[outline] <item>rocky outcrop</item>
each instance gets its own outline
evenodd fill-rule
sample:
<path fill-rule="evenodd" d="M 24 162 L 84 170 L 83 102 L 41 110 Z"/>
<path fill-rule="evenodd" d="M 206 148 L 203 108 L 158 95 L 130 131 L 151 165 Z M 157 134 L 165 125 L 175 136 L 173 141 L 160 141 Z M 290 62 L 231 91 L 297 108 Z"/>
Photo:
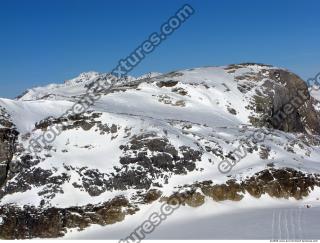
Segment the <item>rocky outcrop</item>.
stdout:
<path fill-rule="evenodd" d="M 251 177 L 242 181 L 237 181 L 232 179 L 223 184 L 215 184 L 211 181 L 198 182 L 191 185 L 185 185 L 180 187 L 180 191 L 168 196 L 161 197 L 162 191 L 155 189 L 151 189 L 145 193 L 138 191 L 136 195 L 131 198 L 136 203 L 131 202 L 123 196 L 119 196 L 100 204 L 77 207 L 60 208 L 52 207 L 37 207 L 25 205 L 23 208 L 12 205 L 4 205 L 0 207 L 0 239 L 7 239 L 53 238 L 62 236 L 66 233 L 68 229 L 75 229 L 82 230 L 93 224 L 104 225 L 113 224 L 124 220 L 127 215 L 135 214 L 139 209 L 135 203 L 149 204 L 157 200 L 173 205 L 187 205 L 191 207 L 198 207 L 204 204 L 206 197 L 218 202 L 228 200 L 237 201 L 241 200 L 246 192 L 257 198 L 264 194 L 277 198 L 294 198 L 298 200 L 308 195 L 315 186 L 320 186 L 320 175 L 304 173 L 290 168 L 284 168 L 278 169 L 272 168 L 268 168 L 251 176 Z"/>
<path fill-rule="evenodd" d="M 205 196 L 202 194 L 198 192 L 193 188 L 192 190 L 183 192 L 177 192 L 172 195 L 168 197 L 163 197 L 159 200 L 162 202 L 165 202 L 169 204 L 170 205 L 175 205 L 179 204 L 183 205 L 187 205 L 191 207 L 198 207 L 204 204 L 205 200 Z"/>
<path fill-rule="evenodd" d="M 272 116 L 270 121 L 273 127 L 287 132 L 310 132 L 316 134 L 320 134 L 320 125 L 319 118 L 312 104 L 312 101 L 309 93 L 307 84 L 298 76 L 290 72 L 282 70 L 274 70 L 269 74 L 272 79 L 279 81 L 280 84 L 275 84 L 271 86 L 274 91 L 272 106 Z"/>
<path fill-rule="evenodd" d="M 15 144 L 18 134 L 10 120 L 10 118 L 4 109 L 0 107 L 0 187 L 5 181 L 6 180 L 9 168 L 9 163 L 11 162 L 15 149 Z"/>
<path fill-rule="evenodd" d="M 128 144 L 119 146 L 123 152 L 123 156 L 119 159 L 122 166 L 118 168 L 118 174 L 111 179 L 111 183 L 117 189 L 123 190 L 128 188 L 143 189 L 149 189 L 151 185 L 160 187 L 159 183 L 153 183 L 157 180 L 160 181 L 164 184 L 167 184 L 169 179 L 173 175 L 177 175 L 186 174 L 195 170 L 197 170 L 197 162 L 201 161 L 202 151 L 193 149 L 187 146 L 181 146 L 178 148 L 172 145 L 166 137 L 160 137 L 154 133 L 147 133 L 139 135 L 134 135 Z M 132 167 L 134 165 L 137 167 Z"/>
<path fill-rule="evenodd" d="M 267 65 L 260 64 L 244 63 L 246 64 L 231 65 L 226 69 L 229 73 L 233 73 L 235 75 L 234 79 L 238 82 L 238 88 L 241 92 L 245 93 L 253 89 L 255 90 L 255 94 L 252 99 L 251 104 L 248 108 L 254 111 L 250 119 L 252 124 L 260 127 L 264 126 L 269 127 L 287 132 L 306 132 L 320 135 L 320 121 L 318 113 L 314 108 L 314 103 L 309 93 L 307 83 L 294 73 L 283 69 L 271 68 Z M 243 74 L 237 75 L 236 70 L 243 68 L 249 68 L 253 66 L 260 66 L 259 71 L 250 71 Z"/>
<path fill-rule="evenodd" d="M 138 210 L 138 206 L 160 202 L 198 207 L 209 201 L 221 202 L 226 200 L 241 201 L 245 195 L 257 198 L 267 195 L 271 197 L 300 200 L 307 196 L 315 187 L 320 186 L 320 175 L 306 173 L 301 171 L 312 171 L 312 163 L 317 162 L 320 130 L 319 117 L 320 105 L 311 97 L 303 80 L 291 72 L 265 65 L 248 63 L 219 68 L 215 67 L 192 69 L 132 81 L 124 80 L 108 91 L 97 92 L 104 98 L 81 115 L 67 114 L 61 117 L 53 117 L 41 111 L 47 107 L 42 100 L 61 101 L 75 101 L 83 97 L 82 88 L 95 88 L 90 76 L 73 80 L 65 85 L 55 85 L 56 91 L 49 88 L 32 89 L 14 105 L 30 111 L 29 103 L 38 104 L 40 108 L 24 127 L 34 128 L 20 136 L 17 144 L 18 133 L 6 111 L 1 108 L 0 119 L 0 200 L 5 197 L 0 206 L 0 239 L 50 238 L 63 236 L 69 228 L 81 230 L 92 224 L 105 225 L 123 221 L 126 215 L 133 214 Z M 49 130 L 52 125 L 62 134 L 58 139 L 41 147 L 41 152 L 31 155 L 25 148 L 30 144 L 40 146 L 37 136 Z M 244 163 L 228 173 L 227 178 L 219 177 L 219 183 L 214 182 L 217 164 L 226 159 L 234 164 Z M 65 91 L 71 85 L 80 85 L 80 89 L 69 97 L 61 96 L 57 89 Z M 4 100 L 3 104 L 12 115 L 20 111 Z M 78 206 L 80 202 L 97 201 L 92 205 Z M 16 201 L 17 193 L 26 200 Z M 193 183 L 181 186 L 181 180 Z M 299 132 L 299 134 L 290 134 L 284 132 Z M 282 168 L 284 164 L 294 168 Z M 28 98 L 34 101 L 24 103 Z M 68 200 L 71 194 L 74 200 Z M 8 201 L 16 203 L 8 205 Z M 101 81 L 107 77 L 101 76 Z"/>
<path fill-rule="evenodd" d="M 278 169 L 270 168 L 255 174 L 249 178 L 242 181 L 237 181 L 232 179 L 223 184 L 215 184 L 211 181 L 198 182 L 192 185 L 185 185 L 182 189 L 186 192 L 177 192 L 168 197 L 164 197 L 160 200 L 170 203 L 168 204 L 174 204 L 178 203 L 184 205 L 186 204 L 194 207 L 201 206 L 203 203 L 204 196 L 206 196 L 217 202 L 226 200 L 239 201 L 243 198 L 245 193 L 247 193 L 254 197 L 259 198 L 264 194 L 267 194 L 272 197 L 279 198 L 286 198 L 284 199 L 292 198 L 299 200 L 309 195 L 309 194 L 316 186 L 320 187 L 320 175 L 310 174 L 305 173 L 289 168 Z"/>
<path fill-rule="evenodd" d="M 76 189 L 84 191 L 93 197 L 98 196 L 107 191 L 134 189 L 141 190 L 141 189 L 148 190 L 153 186 L 160 188 L 165 184 L 167 184 L 172 175 L 179 175 L 188 173 L 198 169 L 196 165 L 200 161 L 203 152 L 191 148 L 187 146 L 174 147 L 166 137 L 160 137 L 155 133 L 147 133 L 139 135 L 135 135 L 130 138 L 129 143 L 119 146 L 123 154 L 119 159 L 119 166 L 115 166 L 113 171 L 109 173 L 102 172 L 96 169 L 85 167 L 64 166 L 64 171 L 59 173 L 55 171 L 41 168 L 40 164 L 40 158 L 24 155 L 16 159 L 12 164 L 14 171 L 8 176 L 15 179 L 7 182 L 5 186 L 0 189 L 0 198 L 6 195 L 15 193 L 28 191 L 33 187 L 42 188 L 38 193 L 44 202 L 50 204 L 50 200 L 58 194 L 63 194 L 62 184 L 70 181 L 70 173 L 74 172 L 79 175 L 79 180 L 72 183 L 72 186 Z M 96 125 L 97 132 L 115 134 L 118 130 L 118 126 L 98 123 L 92 117 L 84 119 L 79 117 L 64 121 L 63 129 L 80 128 L 75 123 L 81 121 Z M 56 120 L 46 119 L 36 125 L 44 129 L 53 124 L 59 124 Z M 50 148 L 47 155 L 50 156 Z"/>
<path fill-rule="evenodd" d="M 0 225 L 0 239 L 27 239 L 36 238 L 54 238 L 63 236 L 67 231 L 67 229 L 76 229 L 81 230 L 93 224 L 104 225 L 112 224 L 124 220 L 126 215 L 134 214 L 138 209 L 138 208 L 130 204 L 126 198 L 120 196 L 98 205 L 88 205 L 81 207 L 59 208 L 38 208 L 26 205 L 22 208 L 11 205 L 5 205 L 0 207 L 0 218 L 2 222 Z"/>

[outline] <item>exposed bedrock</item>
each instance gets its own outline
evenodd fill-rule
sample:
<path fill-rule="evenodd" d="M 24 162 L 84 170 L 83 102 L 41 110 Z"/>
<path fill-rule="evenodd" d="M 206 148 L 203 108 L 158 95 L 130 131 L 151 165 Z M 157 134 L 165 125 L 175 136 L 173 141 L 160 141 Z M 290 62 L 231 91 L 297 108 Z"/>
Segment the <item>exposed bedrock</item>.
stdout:
<path fill-rule="evenodd" d="M 18 134 L 13 125 L 9 120 L 3 108 L 0 107 L 0 188 L 5 181 L 7 177 L 9 167 L 9 163 L 11 162 L 15 149 L 15 144 Z"/>
<path fill-rule="evenodd" d="M 307 84 L 298 76 L 288 71 L 280 69 L 272 69 L 267 71 L 267 77 L 260 89 L 256 91 L 256 94 L 253 98 L 253 108 L 257 114 L 251 117 L 251 121 L 254 125 L 261 126 L 267 126 L 287 132 L 306 132 L 314 134 L 320 134 L 320 122 L 319 115 L 313 105 L 313 100 L 310 96 Z M 264 74 L 265 79 L 266 74 Z"/>

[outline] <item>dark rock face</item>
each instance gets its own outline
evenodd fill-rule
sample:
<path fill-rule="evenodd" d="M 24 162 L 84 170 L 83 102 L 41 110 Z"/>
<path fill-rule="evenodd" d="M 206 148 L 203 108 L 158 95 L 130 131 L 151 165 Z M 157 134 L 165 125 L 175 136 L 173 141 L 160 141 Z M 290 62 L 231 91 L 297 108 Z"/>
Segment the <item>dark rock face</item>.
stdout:
<path fill-rule="evenodd" d="M 161 81 L 156 84 L 157 86 L 161 88 L 164 87 L 173 87 L 178 84 L 178 81 L 170 80 L 168 81 Z"/>
<path fill-rule="evenodd" d="M 183 145 L 178 149 L 169 143 L 168 139 L 164 137 L 159 137 L 155 134 L 152 133 L 148 134 L 144 134 L 136 136 L 133 136 L 129 144 L 123 145 L 119 148 L 124 151 L 124 155 L 119 159 L 122 166 L 118 168 L 118 173 L 110 180 L 116 189 L 124 190 L 130 187 L 137 189 L 149 189 L 151 185 L 158 186 L 152 182 L 157 179 L 162 179 L 164 184 L 168 183 L 169 177 L 173 174 L 186 174 L 196 169 L 196 162 L 201 160 L 202 152 Z"/>
<path fill-rule="evenodd" d="M 67 229 L 75 228 L 79 230 L 82 230 L 92 224 L 107 225 L 122 221 L 126 215 L 134 214 L 138 209 L 138 208 L 130 204 L 126 198 L 120 196 L 98 205 L 88 205 L 81 207 L 59 208 L 38 208 L 26 205 L 23 209 L 12 205 L 5 205 L 0 207 L 0 215 L 4 221 L 0 226 L 0 239 L 20 239 L 43 238 L 54 238 L 63 236 L 66 233 Z"/>
<path fill-rule="evenodd" d="M 144 203 L 151 203 L 157 200 L 161 197 L 162 193 L 162 192 L 156 189 L 151 189 L 142 197 L 144 197 L 143 199 Z"/>
<path fill-rule="evenodd" d="M 275 70 L 270 73 L 271 78 L 279 81 L 280 85 L 274 85 L 274 96 L 273 101 L 271 123 L 273 127 L 287 132 L 302 132 L 309 131 L 316 134 L 320 134 L 320 127 L 319 118 L 312 104 L 307 84 L 299 77 L 292 73 L 282 70 Z"/>
<path fill-rule="evenodd" d="M 46 186 L 37 194 L 49 202 L 57 193 L 64 193 L 62 189 L 62 184 L 70 180 L 69 172 L 73 171 L 77 173 L 81 179 L 73 183 L 72 186 L 78 190 L 86 191 L 92 197 L 98 196 L 107 191 L 134 189 L 139 190 L 149 190 L 151 186 L 160 187 L 164 184 L 168 183 L 169 178 L 173 175 L 182 174 L 186 174 L 196 169 L 197 162 L 201 160 L 202 152 L 191 148 L 187 146 L 174 147 L 166 137 L 159 137 L 155 133 L 136 135 L 131 137 L 129 143 L 119 146 L 124 155 L 120 157 L 119 164 L 109 173 L 105 173 L 98 170 L 85 167 L 64 166 L 65 172 L 53 175 L 53 171 L 45 170 L 35 166 L 40 162 L 39 159 L 26 155 L 21 157 L 19 161 L 15 161 L 16 174 L 14 172 L 15 180 L 8 182 L 0 191 L 0 197 L 7 194 L 29 190 L 33 185 L 35 187 Z M 112 133 L 117 131 L 117 126 L 113 125 L 105 131 Z"/>
<path fill-rule="evenodd" d="M 235 76 L 235 79 L 238 83 L 238 88 L 243 94 L 255 88 L 255 94 L 249 108 L 255 112 L 250 118 L 251 123 L 256 126 L 262 127 L 263 126 L 269 127 L 287 132 L 306 132 L 319 135 L 320 133 L 320 120 L 318 115 L 313 106 L 314 102 L 310 96 L 307 84 L 298 76 L 288 71 L 281 69 L 264 69 L 264 67 L 268 67 L 270 66 L 260 64 L 261 71 L 257 72 L 247 73 L 245 75 Z M 258 64 L 244 63 L 246 64 L 232 65 L 225 69 L 230 73 L 235 73 L 236 69 L 249 67 L 251 65 L 256 65 Z M 256 83 L 261 81 L 265 82 L 257 89 Z"/>
<path fill-rule="evenodd" d="M 34 186 L 36 187 L 45 186 L 37 195 L 42 196 L 46 199 L 52 199 L 56 193 L 64 193 L 61 187 L 64 183 L 70 179 L 70 176 L 63 172 L 61 175 L 53 175 L 54 173 L 50 170 L 45 170 L 38 167 L 34 167 L 30 169 L 25 169 L 16 174 L 15 180 L 9 181 L 6 185 L 0 192 L 0 197 L 2 193 L 4 194 L 12 194 L 18 192 L 23 192 L 29 190 Z"/>
<path fill-rule="evenodd" d="M 175 193 L 172 195 L 168 197 L 162 197 L 160 201 L 168 203 L 170 205 L 175 205 L 179 204 L 183 205 L 187 205 L 191 207 L 198 207 L 204 204 L 205 200 L 205 196 L 195 190 L 189 190 L 191 191 L 179 192 Z"/>
<path fill-rule="evenodd" d="M 219 201 L 230 200 L 235 201 L 239 201 L 244 197 L 240 193 L 242 190 L 240 185 L 235 182 L 231 180 L 229 180 L 226 184 L 216 185 L 212 185 L 209 183 L 203 183 L 205 184 L 201 186 L 202 193 L 207 196 L 211 197 L 214 201 Z"/>
<path fill-rule="evenodd" d="M 293 198 L 299 200 L 309 195 L 309 193 L 313 190 L 315 186 L 320 186 L 320 175 L 308 174 L 289 168 L 278 169 L 270 168 L 257 173 L 248 179 L 238 182 L 234 180 L 230 180 L 223 184 L 215 184 L 211 181 L 198 182 L 190 186 L 186 185 L 187 191 L 182 193 L 177 192 L 168 197 L 163 197 L 162 200 L 172 204 L 178 203 L 183 205 L 186 204 L 190 206 L 202 205 L 202 197 L 206 196 L 215 201 L 222 201 L 226 200 L 239 201 L 243 198 L 243 193 L 247 193 L 259 199 L 263 194 L 267 194 L 272 197 L 279 198 L 286 198 L 284 199 Z M 200 189 L 202 193 L 195 192 Z"/>
<path fill-rule="evenodd" d="M 13 124 L 10 121 L 10 117 L 9 117 L 4 109 L 0 107 L 0 188 L 5 181 L 7 177 L 9 167 L 9 163 L 11 162 L 15 149 L 15 144 L 18 134 L 18 133 L 15 129 Z"/>
<path fill-rule="evenodd" d="M 81 115 L 70 115 L 63 117 L 56 118 L 52 117 L 49 117 L 35 124 L 35 128 L 38 129 L 42 129 L 40 130 L 45 131 L 51 126 L 56 125 L 60 126 L 61 130 L 65 130 L 81 128 L 86 131 L 90 130 L 90 129 L 96 125 L 102 125 L 101 122 L 95 120 L 95 119 L 100 117 L 101 113 L 86 112 L 85 114 Z"/>
<path fill-rule="evenodd" d="M 242 188 L 253 196 L 259 198 L 263 194 L 267 194 L 272 197 L 283 198 L 287 199 L 291 197 L 298 200 L 309 195 L 312 189 L 313 190 L 315 186 L 320 186 L 320 179 L 319 175 L 315 175 L 305 174 L 299 171 L 289 168 L 283 169 L 270 169 L 262 171 L 258 173 L 254 176 L 242 183 Z"/>

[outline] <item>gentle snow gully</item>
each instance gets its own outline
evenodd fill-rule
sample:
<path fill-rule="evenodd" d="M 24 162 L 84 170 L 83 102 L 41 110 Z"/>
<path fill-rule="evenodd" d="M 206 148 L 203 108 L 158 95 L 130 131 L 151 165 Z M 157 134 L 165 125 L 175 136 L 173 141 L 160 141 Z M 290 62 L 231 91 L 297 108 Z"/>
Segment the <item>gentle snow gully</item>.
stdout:
<path fill-rule="evenodd" d="M 289 116 L 294 110 L 293 108 L 299 109 L 306 101 L 309 98 L 307 94 L 304 93 L 304 90 L 298 90 L 298 96 L 291 100 L 286 104 L 281 109 L 277 111 L 273 118 L 271 122 L 275 129 L 279 128 L 282 120 Z M 245 145 L 241 143 L 238 147 L 231 152 L 231 156 L 235 159 L 234 160 L 228 159 L 221 161 L 218 165 L 218 169 L 221 173 L 226 174 L 230 172 L 236 164 L 240 162 L 244 158 L 248 155 L 247 149 Z M 262 142 L 269 133 L 267 129 L 261 128 L 256 131 L 252 134 L 253 141 L 258 142 Z M 308 86 L 311 87 L 310 92 L 313 90 L 319 90 L 320 86 L 320 72 L 315 77 L 307 80 Z"/>
<path fill-rule="evenodd" d="M 151 53 L 164 41 L 179 28 L 181 27 L 184 22 L 194 14 L 195 10 L 189 4 L 185 4 L 160 27 L 160 33 L 156 32 L 152 33 L 149 38 L 140 44 L 128 57 L 119 60 L 118 64 L 104 79 L 97 79 L 92 87 L 88 88 L 84 96 L 60 117 L 65 117 L 82 114 L 87 111 L 90 106 L 91 106 L 101 98 L 100 92 L 108 93 L 117 82 L 122 78 L 123 78 L 139 64 L 147 55 Z M 46 131 L 35 139 L 30 140 L 28 148 L 29 153 L 34 154 L 40 153 L 46 146 L 54 141 L 61 133 L 64 124 L 56 124 L 47 129 Z"/>

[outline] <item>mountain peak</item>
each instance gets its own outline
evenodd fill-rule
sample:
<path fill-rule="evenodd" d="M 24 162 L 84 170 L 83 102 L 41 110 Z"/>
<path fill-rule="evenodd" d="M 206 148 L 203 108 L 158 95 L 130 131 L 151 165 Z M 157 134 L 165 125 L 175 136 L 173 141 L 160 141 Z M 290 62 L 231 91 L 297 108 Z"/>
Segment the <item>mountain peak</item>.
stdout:
<path fill-rule="evenodd" d="M 69 80 L 64 81 L 65 84 L 68 85 L 72 85 L 76 84 L 83 83 L 90 81 L 91 81 L 96 78 L 100 75 L 100 73 L 93 71 L 88 71 L 90 72 L 86 72 L 80 73 L 80 75 L 76 77 Z"/>

